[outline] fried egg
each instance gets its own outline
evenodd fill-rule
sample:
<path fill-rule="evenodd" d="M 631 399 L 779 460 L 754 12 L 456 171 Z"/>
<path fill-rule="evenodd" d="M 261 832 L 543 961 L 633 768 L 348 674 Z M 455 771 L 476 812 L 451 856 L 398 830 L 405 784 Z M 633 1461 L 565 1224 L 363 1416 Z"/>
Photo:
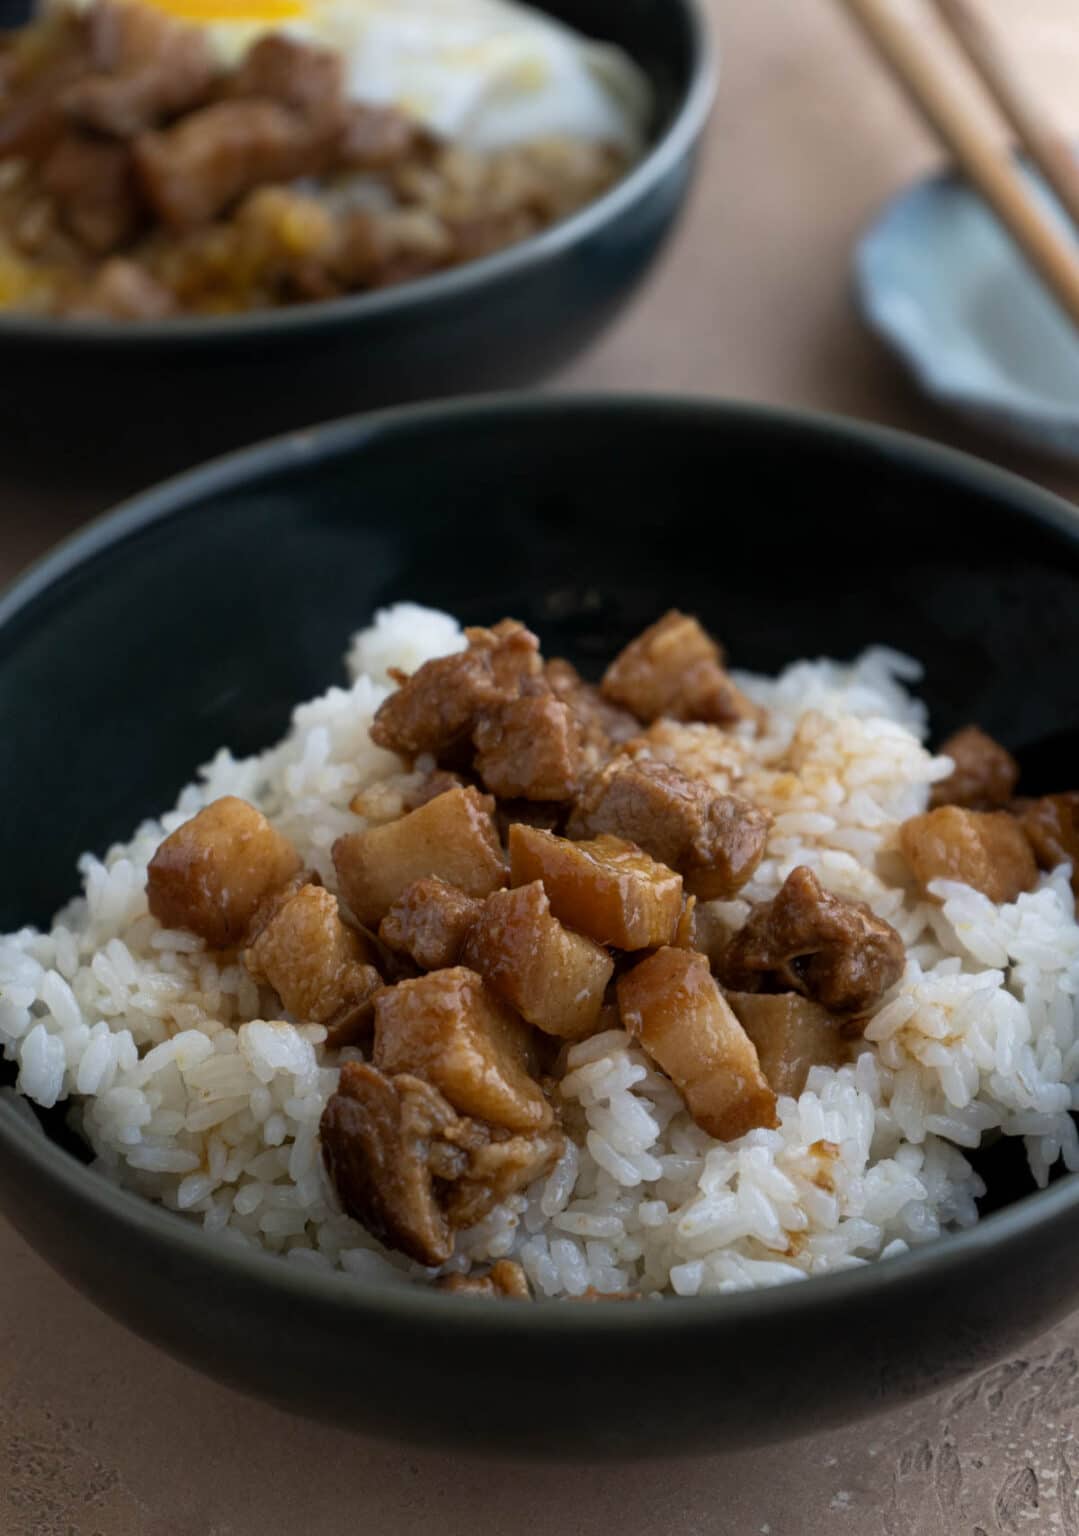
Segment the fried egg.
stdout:
<path fill-rule="evenodd" d="M 633 156 L 643 145 L 651 108 L 651 90 L 642 72 L 621 49 L 587 39 L 547 15 L 510 0 L 143 0 L 175 19 L 200 28 L 223 66 L 232 66 L 256 39 L 273 31 L 334 49 L 344 58 L 348 93 L 356 101 L 398 106 L 442 137 L 477 150 L 493 150 L 532 140 L 564 137 L 610 144 Z"/>

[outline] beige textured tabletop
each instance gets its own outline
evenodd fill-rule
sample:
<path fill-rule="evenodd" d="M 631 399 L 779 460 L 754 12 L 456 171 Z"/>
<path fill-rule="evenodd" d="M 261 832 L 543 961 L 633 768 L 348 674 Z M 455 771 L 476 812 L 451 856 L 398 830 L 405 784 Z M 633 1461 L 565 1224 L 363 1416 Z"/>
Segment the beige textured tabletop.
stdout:
<path fill-rule="evenodd" d="M 601 1536 L 851 1536 L 880 1532 L 892 1536 L 1079 1536 L 1079 1316 L 977 1381 L 899 1413 L 793 1446 L 664 1466 L 590 1467 L 548 1468 L 483 1462 L 358 1439 L 297 1421 L 211 1385 L 96 1313 L 0 1223 L 0 1536 L 459 1536 Z M 662 268 L 616 332 L 563 380 L 565 386 L 713 392 L 836 410 L 901 425 L 1008 462 L 1072 497 L 1079 497 L 1079 473 L 1013 458 L 993 443 L 970 438 L 917 398 L 897 369 L 860 330 L 850 305 L 848 277 L 851 242 L 888 195 L 934 162 L 937 154 L 850 32 L 833 0 L 713 0 L 723 55 L 723 81 L 695 203 Z M 1074 0 L 992 0 L 1013 41 L 1073 130 L 1079 135 L 1079 7 Z M 47 501 L 28 486 L 6 488 L 0 573 L 5 579 L 91 509 L 79 495 Z"/>

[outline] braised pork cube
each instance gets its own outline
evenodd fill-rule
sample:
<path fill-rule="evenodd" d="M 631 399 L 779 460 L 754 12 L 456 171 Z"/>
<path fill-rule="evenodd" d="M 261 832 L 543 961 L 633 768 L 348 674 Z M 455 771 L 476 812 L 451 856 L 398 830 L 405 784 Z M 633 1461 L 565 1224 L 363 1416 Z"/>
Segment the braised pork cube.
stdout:
<path fill-rule="evenodd" d="M 43 161 L 40 171 L 41 186 L 53 201 L 63 225 L 86 250 L 101 257 L 131 239 L 140 224 L 141 214 L 132 168 L 130 149 L 125 145 L 70 133 L 61 138 Z"/>
<path fill-rule="evenodd" d="M 483 909 L 483 902 L 438 878 L 427 878 L 412 882 L 390 907 L 379 928 L 379 938 L 390 948 L 409 957 L 422 969 L 429 971 L 456 965 L 469 930 Z"/>
<path fill-rule="evenodd" d="M 1003 809 L 1012 798 L 1019 775 L 1018 764 L 1007 750 L 977 726 L 967 726 L 948 738 L 939 748 L 940 754 L 951 757 L 955 765 L 950 776 L 932 787 L 930 807 L 952 805 L 981 810 Z"/>
<path fill-rule="evenodd" d="M 496 1261 L 487 1273 L 481 1276 L 477 1275 L 456 1274 L 445 1276 L 436 1282 L 436 1288 L 455 1294 L 530 1300 L 530 1292 L 527 1279 L 521 1265 L 514 1261 L 505 1259 Z"/>
<path fill-rule="evenodd" d="M 550 1127 L 553 1112 L 532 1072 L 535 1062 L 530 1028 L 470 970 L 459 966 L 401 982 L 375 996 L 374 1064 L 388 1073 L 407 1072 L 431 1080 L 458 1111 L 513 1131 L 525 1132 Z"/>
<path fill-rule="evenodd" d="M 526 1021 L 551 1035 L 574 1041 L 595 1032 L 608 981 L 613 973 L 613 960 L 602 946 L 566 928 L 551 915 L 549 900 L 540 881 L 490 895 L 472 927 L 463 951 L 463 963 L 482 975 L 488 986 L 521 1014 Z"/>
<path fill-rule="evenodd" d="M 855 1013 L 869 1009 L 902 974 L 905 958 L 903 942 L 892 926 L 878 917 L 863 903 L 844 900 L 824 890 L 810 868 L 800 865 L 791 872 L 773 901 L 758 904 L 718 960 L 718 975 L 725 986 L 735 991 L 797 992 L 833 1011 Z"/>
<path fill-rule="evenodd" d="M 308 883 L 281 904 L 244 954 L 244 962 L 255 979 L 270 983 L 284 1006 L 296 1019 L 328 1025 L 330 1044 L 341 1044 L 355 1036 L 362 1022 L 370 1016 L 370 999 L 383 982 L 363 937 L 342 921 L 336 897 L 323 888 Z"/>
<path fill-rule="evenodd" d="M 367 1063 L 348 1062 L 342 1066 L 337 1090 L 329 1099 L 320 1122 L 323 1159 L 345 1211 L 385 1244 L 428 1266 L 444 1263 L 453 1251 L 452 1229 L 437 1196 L 444 1180 L 459 1176 L 467 1165 L 468 1153 L 450 1139 L 462 1129 L 460 1119 L 434 1086 L 406 1073 L 391 1079 Z"/>
<path fill-rule="evenodd" d="M 1012 809 L 1029 842 L 1038 867 L 1048 871 L 1065 862 L 1072 864 L 1072 887 L 1079 895 L 1079 792 L 1069 792 L 1013 802 Z"/>
<path fill-rule="evenodd" d="M 763 858 L 772 817 L 743 798 L 719 792 L 670 765 L 645 758 L 634 760 L 619 758 L 595 775 L 586 785 L 568 822 L 567 833 L 570 838 L 585 838 L 606 832 L 637 844 L 657 860 L 683 872 L 686 889 L 704 900 L 731 898 L 749 879 Z"/>
<path fill-rule="evenodd" d="M 202 30 L 178 24 L 155 7 L 136 4 L 99 3 L 86 12 L 89 72 L 62 91 L 60 101 L 66 116 L 94 131 L 126 140 L 161 121 L 191 109 L 206 100 L 216 79 L 217 68 Z"/>
<path fill-rule="evenodd" d="M 476 751 L 475 768 L 487 789 L 497 796 L 544 802 L 570 801 L 578 791 L 584 763 L 580 728 L 570 708 L 542 685 L 526 683 L 520 696 L 480 715 L 472 737 Z"/>
<path fill-rule="evenodd" d="M 695 619 L 672 609 L 631 643 L 614 659 L 603 677 L 602 690 L 606 697 L 648 723 L 664 715 L 679 721 L 702 721 L 725 725 L 758 717 L 758 711 L 724 671 L 722 650 Z"/>
<path fill-rule="evenodd" d="M 506 883 L 506 866 L 491 811 L 491 802 L 472 788 L 453 788 L 397 820 L 340 837 L 333 847 L 333 858 L 343 898 L 361 924 L 376 926 L 391 906 L 415 880 L 434 876 L 474 897 L 483 897 Z"/>
<path fill-rule="evenodd" d="M 732 1140 L 755 1128 L 776 1126 L 776 1096 L 761 1070 L 756 1049 L 717 986 L 705 956 L 665 946 L 619 978 L 617 992 L 623 1025 L 680 1091 L 695 1122 L 710 1135 L 720 1140 Z"/>
<path fill-rule="evenodd" d="M 978 812 L 956 806 L 943 806 L 903 822 L 899 832 L 899 846 L 917 881 L 925 891 L 932 881 L 940 879 L 959 882 L 983 893 L 994 903 L 1012 902 L 1023 892 L 1032 889 L 1038 876 L 1033 852 L 1020 822 L 1005 812 Z"/>
<path fill-rule="evenodd" d="M 521 824 L 510 827 L 509 844 L 512 886 L 541 881 L 549 899 L 551 912 L 561 922 L 597 942 L 628 951 L 669 943 L 678 924 L 682 905 L 682 877 L 630 842 L 605 834 L 590 840 L 576 842 Z"/>
<path fill-rule="evenodd" d="M 545 663 L 544 676 L 553 693 L 573 711 L 581 733 L 582 752 L 585 764 L 590 771 L 601 768 L 621 745 L 639 733 L 640 723 L 633 714 L 608 701 L 597 687 L 586 682 L 568 660 L 554 657 Z"/>
<path fill-rule="evenodd" d="M 473 628 L 466 631 L 469 649 L 427 662 L 411 676 L 399 679 L 401 685 L 380 707 L 370 728 L 374 744 L 408 757 L 426 753 L 441 755 L 469 738 L 481 712 L 512 700 L 519 694 L 523 679 L 540 675 L 541 667 L 537 637 L 516 621 L 506 619 L 492 629 Z"/>
<path fill-rule="evenodd" d="M 769 994 L 728 992 L 725 997 L 757 1051 L 761 1069 L 775 1094 L 798 1097 L 803 1090 L 810 1070 L 813 1066 L 840 1067 L 849 1057 L 849 1045 L 841 1031 L 840 1021 L 821 1006 L 796 993 Z"/>
<path fill-rule="evenodd" d="M 266 898 L 299 871 L 302 861 L 290 841 L 275 830 L 258 810 L 239 798 L 229 796 L 217 799 L 163 840 L 149 864 L 147 885 L 150 912 L 166 927 L 186 929 L 202 938 L 211 948 L 227 948 L 241 941 Z"/>
<path fill-rule="evenodd" d="M 465 1171 L 445 1193 L 445 1207 L 452 1226 L 464 1229 L 483 1219 L 494 1207 L 549 1173 L 564 1151 L 565 1141 L 561 1131 L 553 1127 L 529 1133 L 511 1134 L 499 1129 L 480 1125 L 485 1134 L 480 1142 L 471 1148 Z"/>

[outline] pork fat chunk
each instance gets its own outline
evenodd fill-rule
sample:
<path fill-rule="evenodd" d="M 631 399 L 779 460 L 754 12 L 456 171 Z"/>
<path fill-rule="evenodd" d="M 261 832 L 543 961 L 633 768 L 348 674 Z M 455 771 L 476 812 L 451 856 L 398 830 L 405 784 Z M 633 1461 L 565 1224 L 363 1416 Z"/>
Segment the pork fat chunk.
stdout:
<path fill-rule="evenodd" d="M 1008 751 L 977 726 L 967 726 L 948 738 L 940 747 L 940 753 L 953 759 L 955 766 L 950 776 L 932 787 L 930 807 L 953 805 L 982 810 L 1000 809 L 1007 806 L 1013 795 L 1019 774 L 1018 764 Z"/>
<path fill-rule="evenodd" d="M 241 941 L 266 898 L 299 871 L 302 861 L 290 841 L 275 830 L 259 811 L 241 799 L 230 796 L 217 799 L 165 839 L 149 863 L 147 889 L 150 912 L 166 927 L 187 929 L 202 938 L 213 948 L 227 948 Z"/>
<path fill-rule="evenodd" d="M 414 881 L 390 907 L 379 928 L 379 937 L 384 944 L 399 953 L 407 955 L 422 969 L 429 971 L 456 965 L 470 929 L 483 908 L 483 902 L 434 877 Z"/>
<path fill-rule="evenodd" d="M 1029 842 L 1039 869 L 1050 870 L 1067 861 L 1072 864 L 1072 887 L 1079 895 L 1079 792 L 1070 792 L 1014 802 L 1012 808 Z"/>
<path fill-rule="evenodd" d="M 668 764 L 644 758 L 636 760 L 621 758 L 613 761 L 587 783 L 566 826 L 570 838 L 584 838 L 606 832 L 637 844 L 654 858 L 682 872 L 687 890 L 705 900 L 730 898 L 749 880 L 763 856 L 772 817 L 739 796 L 722 794 Z"/>
<path fill-rule="evenodd" d="M 333 858 L 343 898 L 361 923 L 376 926 L 391 906 L 417 879 L 434 876 L 461 889 L 468 896 L 483 897 L 506 883 L 506 867 L 491 810 L 491 802 L 472 788 L 452 788 L 400 819 L 339 838 L 333 847 Z"/>
<path fill-rule="evenodd" d="M 795 867 L 773 901 L 757 905 L 719 959 L 718 973 L 725 986 L 740 991 L 796 991 L 834 1011 L 855 1013 L 869 1009 L 902 974 L 906 952 L 897 931 L 862 903 L 844 900 L 824 890 L 808 866 Z"/>
<path fill-rule="evenodd" d="M 839 1067 L 849 1058 L 849 1048 L 837 1018 L 819 1005 L 796 993 L 769 994 L 727 992 L 727 1000 L 757 1051 L 761 1069 L 775 1094 L 798 1097 L 803 1090 L 810 1070 L 815 1066 Z"/>
<path fill-rule="evenodd" d="M 983 893 L 994 903 L 1013 902 L 1020 893 L 1033 889 L 1037 876 L 1035 858 L 1021 824 L 1006 812 L 978 812 L 956 806 L 943 806 L 903 822 L 899 834 L 899 846 L 918 883 L 926 890 L 932 881 L 941 879 L 963 883 Z"/>
<path fill-rule="evenodd" d="M 285 1008 L 297 1019 L 328 1025 L 330 1044 L 338 1045 L 353 1037 L 359 1023 L 369 1015 L 371 995 L 383 984 L 363 937 L 342 922 L 336 898 L 327 890 L 308 883 L 286 900 L 272 916 L 244 954 L 245 963 L 255 979 L 267 981 L 278 994 Z"/>
<path fill-rule="evenodd" d="M 489 987 L 515 1008 L 528 1022 L 551 1035 L 575 1041 L 595 1032 L 607 985 L 613 972 L 613 961 L 602 946 L 566 928 L 551 915 L 549 900 L 540 880 L 514 889 L 496 892 L 488 898 L 471 930 L 463 952 L 464 963 L 483 976 Z"/>
<path fill-rule="evenodd" d="M 705 956 L 681 949 L 662 948 L 621 977 L 616 985 L 623 1025 L 682 1092 L 692 1118 L 709 1134 L 721 1140 L 732 1140 L 759 1126 L 776 1126 L 775 1095 L 761 1070 L 756 1049 L 717 986 Z"/>
<path fill-rule="evenodd" d="M 529 1300 L 530 1292 L 526 1276 L 521 1266 L 514 1261 L 505 1259 L 497 1261 L 485 1275 L 455 1274 L 445 1276 L 436 1282 L 436 1288 L 456 1294 Z"/>
<path fill-rule="evenodd" d="M 510 827 L 509 846 L 512 885 L 521 886 L 540 879 L 549 899 L 551 912 L 561 922 L 599 943 L 629 951 L 669 943 L 678 924 L 682 905 L 682 878 L 630 842 L 605 834 L 586 841 L 574 842 L 520 823 Z"/>
<path fill-rule="evenodd" d="M 400 687 L 380 706 L 371 728 L 371 738 L 377 745 L 410 758 L 424 752 L 440 755 L 469 738 L 480 713 L 516 698 L 525 678 L 538 676 L 541 668 L 537 637 L 516 621 L 506 619 L 492 629 L 467 629 L 468 650 L 427 662 L 411 676 L 400 680 Z"/>
<path fill-rule="evenodd" d="M 673 609 L 629 644 L 609 666 L 602 681 L 603 694 L 649 724 L 662 715 L 679 721 L 702 721 L 728 725 L 759 715 L 756 707 L 741 693 L 723 668 L 721 650 L 696 619 Z"/>
<path fill-rule="evenodd" d="M 402 982 L 376 995 L 374 1062 L 389 1074 L 404 1072 L 430 1079 L 457 1111 L 515 1131 L 527 1132 L 551 1126 L 552 1110 L 530 1070 L 534 1064 L 531 1031 L 520 1018 L 485 986 L 479 974 L 460 966 Z"/>
<path fill-rule="evenodd" d="M 487 789 L 498 796 L 545 802 L 570 801 L 577 792 L 583 767 L 581 730 L 571 709 L 544 687 L 526 688 L 520 696 L 482 715 L 475 728 L 473 739 L 476 750 L 475 768 Z"/>

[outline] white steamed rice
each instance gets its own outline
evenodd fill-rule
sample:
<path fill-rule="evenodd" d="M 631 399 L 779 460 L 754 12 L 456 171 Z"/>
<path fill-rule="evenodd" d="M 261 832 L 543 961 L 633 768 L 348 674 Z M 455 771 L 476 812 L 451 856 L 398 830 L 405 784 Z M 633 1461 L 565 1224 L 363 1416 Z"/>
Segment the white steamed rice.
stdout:
<path fill-rule="evenodd" d="M 906 690 L 921 671 L 910 659 L 876 648 L 851 665 L 799 661 L 776 679 L 738 677 L 770 714 L 763 739 L 688 727 L 716 784 L 733 784 L 776 815 L 767 853 L 744 897 L 718 909 L 733 928 L 743 921 L 750 901 L 770 898 L 794 866 L 807 863 L 833 892 L 866 901 L 899 930 L 909 950 L 905 973 L 871 1017 L 859 1060 L 838 1070 L 815 1068 L 800 1098 L 779 1100 L 780 1126 L 720 1145 L 691 1122 L 676 1091 L 622 1031 L 608 1031 L 570 1049 L 561 1086 L 568 1150 L 552 1174 L 460 1236 L 451 1270 L 515 1254 L 541 1297 L 630 1290 L 688 1295 L 775 1284 L 884 1258 L 976 1220 L 981 1184 L 963 1153 L 991 1132 L 1022 1137 L 1039 1184 L 1056 1162 L 1079 1169 L 1079 1143 L 1069 1111 L 1079 1106 L 1079 932 L 1065 865 L 1014 903 L 998 906 L 964 886 L 940 882 L 932 905 L 915 894 L 895 853 L 897 824 L 926 807 L 929 786 L 951 769 L 924 749 L 925 712 Z M 44 1108 L 66 1099 L 100 1173 L 195 1219 L 219 1240 L 262 1247 L 302 1264 L 409 1281 L 428 1273 L 385 1249 L 341 1212 L 321 1166 L 317 1124 L 338 1072 L 322 1028 L 262 1016 L 273 1006 L 238 962 L 224 963 L 187 933 L 164 930 L 146 911 L 145 869 L 161 838 L 216 797 L 231 793 L 256 802 L 333 888 L 332 842 L 365 822 L 347 807 L 358 790 L 376 787 L 367 807 L 392 807 L 401 763 L 369 742 L 369 721 L 391 685 L 387 668 L 410 670 L 465 643 L 450 617 L 405 603 L 380 614 L 349 650 L 351 684 L 298 707 L 282 744 L 243 761 L 222 750 L 161 820 L 141 825 L 130 843 L 79 861 L 84 893 L 58 914 L 48 934 L 26 929 L 0 939 L 0 1043 L 18 1067 L 17 1091 Z"/>

